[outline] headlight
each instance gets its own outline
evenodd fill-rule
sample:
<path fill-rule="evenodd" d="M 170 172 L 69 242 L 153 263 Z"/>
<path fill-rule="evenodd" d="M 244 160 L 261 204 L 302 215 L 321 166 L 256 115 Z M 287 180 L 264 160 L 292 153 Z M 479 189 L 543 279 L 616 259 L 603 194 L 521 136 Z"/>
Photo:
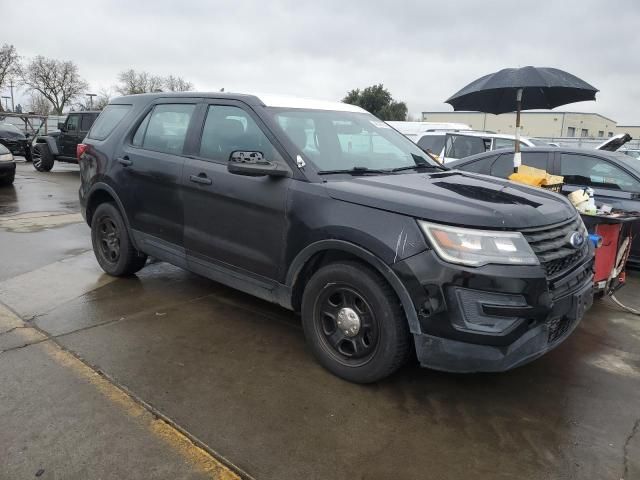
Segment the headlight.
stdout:
<path fill-rule="evenodd" d="M 8 153 L 4 154 L 0 154 L 0 162 L 4 162 L 13 161 L 14 159 L 13 155 L 11 153 Z"/>
<path fill-rule="evenodd" d="M 444 260 L 453 263 L 477 267 L 488 264 L 538 265 L 539 262 L 535 254 L 523 236 L 520 232 L 507 232 L 470 229 L 435 224 L 419 220 L 419 225 L 438 255 Z"/>

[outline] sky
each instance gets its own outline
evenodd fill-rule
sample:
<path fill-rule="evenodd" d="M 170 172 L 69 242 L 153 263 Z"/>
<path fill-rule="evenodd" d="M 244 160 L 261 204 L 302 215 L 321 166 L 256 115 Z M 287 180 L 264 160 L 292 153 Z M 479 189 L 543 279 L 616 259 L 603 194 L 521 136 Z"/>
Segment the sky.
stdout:
<path fill-rule="evenodd" d="M 622 124 L 640 124 L 640 32 L 640 4 L 639 0 L 593 1 L 519 1 L 431 0 L 413 1 L 391 0 L 224 0 L 152 0 L 62 0 L 58 1 L 2 0 L 3 24 L 0 33 L 0 43 L 12 43 L 24 59 L 38 55 L 74 61 L 94 92 L 116 85 L 118 72 L 131 68 L 159 75 L 176 74 L 192 82 L 199 91 L 264 92 L 339 100 L 351 89 L 383 83 L 397 100 L 406 101 L 411 115 L 418 116 L 423 111 L 451 111 L 444 100 L 474 79 L 506 67 L 536 66 L 561 68 L 598 87 L 597 102 L 584 102 L 561 107 L 556 110 L 597 112 Z M 42 26 L 37 31 L 24 26 Z M 17 97 L 25 102 L 24 92 Z"/>

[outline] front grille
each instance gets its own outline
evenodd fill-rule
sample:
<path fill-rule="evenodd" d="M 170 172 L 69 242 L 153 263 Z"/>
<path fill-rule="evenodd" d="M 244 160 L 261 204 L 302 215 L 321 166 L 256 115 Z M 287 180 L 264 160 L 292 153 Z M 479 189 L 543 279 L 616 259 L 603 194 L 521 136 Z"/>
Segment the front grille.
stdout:
<path fill-rule="evenodd" d="M 588 239 L 586 239 L 582 247 L 578 251 L 567 244 L 567 239 L 571 233 L 582 229 L 582 222 L 579 216 L 574 219 L 548 227 L 523 230 L 522 233 L 534 252 L 537 256 L 548 277 L 554 277 L 567 270 L 579 261 L 585 254 L 588 248 Z"/>
<path fill-rule="evenodd" d="M 569 329 L 572 323 L 570 319 L 566 317 L 561 317 L 563 318 L 554 319 L 547 322 L 548 330 L 548 343 L 552 343 L 556 341 L 562 337 Z"/>

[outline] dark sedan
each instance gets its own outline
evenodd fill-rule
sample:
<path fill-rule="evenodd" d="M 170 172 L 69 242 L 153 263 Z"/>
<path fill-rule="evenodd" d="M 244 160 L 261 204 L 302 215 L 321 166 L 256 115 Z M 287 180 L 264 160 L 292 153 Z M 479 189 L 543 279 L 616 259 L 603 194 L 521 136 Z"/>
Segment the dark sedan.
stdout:
<path fill-rule="evenodd" d="M 564 176 L 565 185 L 562 190 L 564 195 L 581 188 L 590 187 L 594 189 L 596 204 L 607 204 L 616 209 L 632 212 L 640 212 L 640 161 L 622 153 L 585 149 L 570 149 L 562 147 L 536 148 L 522 149 L 522 163 L 529 166 L 546 170 L 550 173 Z M 513 172 L 513 149 L 502 149 L 479 154 L 447 164 L 451 168 L 506 178 Z M 640 238 L 633 242 L 629 263 L 635 268 L 640 268 Z M 634 232 L 640 232 L 640 222 L 635 223 Z"/>
<path fill-rule="evenodd" d="M 31 152 L 30 143 L 28 137 L 14 125 L 9 123 L 0 123 L 0 143 L 10 150 L 12 154 L 25 157 L 27 161 L 31 161 Z"/>

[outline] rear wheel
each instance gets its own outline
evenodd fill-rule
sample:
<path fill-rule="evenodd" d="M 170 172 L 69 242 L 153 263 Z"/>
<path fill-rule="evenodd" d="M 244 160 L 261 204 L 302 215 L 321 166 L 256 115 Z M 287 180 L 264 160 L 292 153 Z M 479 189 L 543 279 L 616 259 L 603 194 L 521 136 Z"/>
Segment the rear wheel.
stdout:
<path fill-rule="evenodd" d="M 103 203 L 98 206 L 92 218 L 91 227 L 92 244 L 95 256 L 102 269 L 107 273 L 114 276 L 123 276 L 132 275 L 144 267 L 147 257 L 144 253 L 137 251 L 130 240 L 127 228 L 119 211 L 113 203 Z"/>
<path fill-rule="evenodd" d="M 40 172 L 49 172 L 53 168 L 54 162 L 54 158 L 47 144 L 43 143 L 40 143 L 34 146 L 32 155 L 33 159 L 33 165 L 36 170 Z"/>
<path fill-rule="evenodd" d="M 314 355 L 322 365 L 337 376 L 356 383 L 369 383 L 383 379 L 398 369 L 408 358 L 411 347 L 407 322 L 394 291 L 380 275 L 365 265 L 355 262 L 345 262 L 327 265 L 316 272 L 309 281 L 304 291 L 302 305 L 302 320 L 305 336 Z"/>

